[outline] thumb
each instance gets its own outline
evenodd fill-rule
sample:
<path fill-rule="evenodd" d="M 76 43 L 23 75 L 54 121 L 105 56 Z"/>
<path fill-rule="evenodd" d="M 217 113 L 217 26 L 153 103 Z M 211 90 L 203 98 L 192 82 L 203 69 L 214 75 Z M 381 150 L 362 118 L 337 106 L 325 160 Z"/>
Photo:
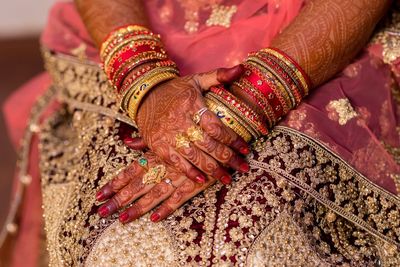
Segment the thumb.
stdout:
<path fill-rule="evenodd" d="M 209 72 L 197 74 L 193 75 L 192 79 L 195 84 L 202 92 L 209 90 L 210 87 L 221 84 L 230 84 L 236 80 L 242 75 L 244 71 L 244 67 L 240 64 L 230 68 L 220 68 L 216 70 Z"/>

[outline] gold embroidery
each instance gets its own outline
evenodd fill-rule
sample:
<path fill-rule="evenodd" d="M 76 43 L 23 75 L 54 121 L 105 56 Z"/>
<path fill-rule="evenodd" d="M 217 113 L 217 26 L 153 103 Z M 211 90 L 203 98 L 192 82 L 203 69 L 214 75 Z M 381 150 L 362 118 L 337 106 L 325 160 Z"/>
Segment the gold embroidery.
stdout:
<path fill-rule="evenodd" d="M 258 267 L 265 266 L 265 262 L 270 266 L 329 266 L 329 264 L 323 261 L 310 245 L 308 239 L 304 235 L 302 230 L 292 219 L 293 215 L 283 212 L 258 236 L 251 248 L 247 257 L 247 261 L 246 266 L 251 266 Z"/>
<path fill-rule="evenodd" d="M 231 23 L 232 17 L 237 11 L 237 6 L 233 5 L 234 6 L 213 5 L 215 6 L 212 6 L 212 11 L 210 16 L 206 22 L 206 25 L 210 27 L 213 26 L 222 26 L 228 28 L 229 28 Z"/>
<path fill-rule="evenodd" d="M 169 235 L 161 224 L 155 224 L 151 222 L 147 216 L 123 226 L 120 222 L 116 221 L 105 230 L 97 240 L 86 262 L 86 266 L 106 267 L 111 266 L 177 266 L 175 256 L 174 248 L 171 244 Z"/>
<path fill-rule="evenodd" d="M 392 64 L 397 59 L 400 57 L 400 13 L 396 12 L 392 12 L 390 21 L 388 20 L 384 29 L 376 34 L 372 42 L 373 43 L 378 43 L 382 44 L 383 48 L 383 61 L 388 64 Z M 397 9 L 393 4 L 393 10 Z M 399 6 L 397 2 L 397 6 Z"/>
<path fill-rule="evenodd" d="M 209 17 L 205 23 L 207 27 L 216 26 L 230 27 L 231 21 L 233 16 L 237 11 L 237 6 L 234 5 L 230 6 L 225 6 L 220 4 L 223 0 L 177 0 L 185 11 L 185 21 L 184 29 L 189 33 L 193 33 L 197 32 L 200 26 L 200 12 L 211 12 Z"/>
<path fill-rule="evenodd" d="M 344 98 L 336 100 L 331 100 L 327 106 L 326 105 L 326 109 L 328 112 L 328 116 L 331 120 L 338 121 L 339 125 L 344 125 L 350 120 L 358 116 L 357 112 L 355 112 L 348 99 L 347 98 Z"/>
<path fill-rule="evenodd" d="M 53 266 L 89 265 L 98 266 L 96 262 L 105 261 L 107 265 L 114 262 L 118 265 L 125 255 L 122 248 L 117 256 L 110 252 L 105 258 L 99 253 L 107 247 L 108 242 L 132 242 L 129 249 L 137 251 L 146 250 L 145 245 L 156 249 L 161 244 L 164 248 L 156 253 L 155 262 L 166 260 L 172 265 L 189 266 L 207 266 L 213 264 L 217 266 L 244 266 L 251 261 L 258 260 L 253 255 L 271 255 L 266 248 L 278 251 L 294 251 L 296 247 L 291 239 L 308 241 L 296 255 L 296 261 L 303 262 L 310 260 L 333 265 L 369 266 L 381 256 L 375 241 L 380 240 L 386 244 L 398 244 L 399 222 L 399 199 L 374 186 L 325 147 L 294 130 L 278 127 L 268 139 L 260 139 L 253 154 L 249 156 L 251 171 L 246 174 L 236 174 L 231 186 L 214 185 L 179 209 L 164 222 L 154 225 L 145 224 L 147 217 L 123 228 L 117 221 L 117 215 L 101 220 L 96 213 L 95 192 L 120 169 L 133 160 L 140 157 L 140 153 L 127 149 L 118 137 L 119 121 L 102 114 L 117 112 L 109 86 L 98 67 L 72 62 L 67 58 L 52 56 L 51 70 L 61 94 L 84 104 L 98 105 L 102 113 L 70 106 L 63 108 L 41 127 L 41 173 L 44 192 L 56 184 L 63 186 L 75 181 L 65 212 L 53 222 L 48 223 L 48 239 L 63 245 L 58 247 L 55 242 L 48 245 L 53 259 L 62 258 Z M 281 228 L 281 233 L 270 233 L 281 240 L 274 245 L 262 237 L 271 229 L 278 226 L 272 223 L 283 215 L 291 216 L 292 223 Z M 60 207 L 53 205 L 45 198 L 45 214 L 57 214 Z M 147 239 L 146 243 L 134 238 L 128 240 L 121 235 L 128 232 Z M 164 257 L 168 250 L 175 251 L 174 256 Z M 159 230 L 161 239 L 154 241 L 155 235 Z M 293 238 L 290 234 L 294 231 L 299 231 Z M 286 262 L 290 262 L 291 258 L 281 258 Z"/>

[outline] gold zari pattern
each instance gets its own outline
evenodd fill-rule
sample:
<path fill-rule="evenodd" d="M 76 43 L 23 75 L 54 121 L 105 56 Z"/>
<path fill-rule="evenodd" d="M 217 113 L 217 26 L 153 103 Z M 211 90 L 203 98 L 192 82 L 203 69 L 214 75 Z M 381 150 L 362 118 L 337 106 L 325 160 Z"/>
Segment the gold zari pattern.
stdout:
<path fill-rule="evenodd" d="M 224 186 L 218 183 L 194 198 L 162 223 L 151 223 L 147 216 L 127 225 L 120 224 L 116 215 L 101 219 L 97 214 L 96 191 L 129 163 L 140 158 L 141 153 L 127 148 L 120 139 L 118 133 L 121 124 L 118 106 L 110 93 L 109 85 L 99 66 L 80 63 L 71 59 L 45 52 L 47 67 L 60 94 L 59 100 L 74 99 L 74 105 L 67 104 L 54 114 L 41 128 L 41 170 L 46 228 L 51 266 L 210 266 L 263 266 L 267 265 L 306 266 L 399 266 L 400 198 L 377 187 L 318 142 L 290 128 L 278 127 L 268 138 L 260 139 L 254 146 L 254 153 L 248 157 L 252 169 L 246 174 L 236 174 L 232 185 Z"/>

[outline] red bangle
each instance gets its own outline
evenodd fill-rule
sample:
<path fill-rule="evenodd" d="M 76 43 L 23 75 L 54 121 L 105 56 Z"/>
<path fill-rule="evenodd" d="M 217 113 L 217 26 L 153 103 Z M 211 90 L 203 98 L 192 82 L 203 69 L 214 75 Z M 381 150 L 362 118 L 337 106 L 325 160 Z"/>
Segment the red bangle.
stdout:
<path fill-rule="evenodd" d="M 118 70 L 124 63 L 127 60 L 133 57 L 135 57 L 142 53 L 147 52 L 153 51 L 161 53 L 162 52 L 166 53 L 165 52 L 162 48 L 152 45 L 154 44 L 149 44 L 145 43 L 147 44 L 137 44 L 139 45 L 133 47 L 127 46 L 123 48 L 115 54 L 107 65 L 107 67 L 106 71 L 110 72 Z M 112 77 L 113 75 L 109 76 Z"/>
<path fill-rule="evenodd" d="M 296 78 L 292 77 L 294 75 L 293 71 L 289 68 L 285 68 L 279 64 L 267 55 L 261 53 L 256 56 L 252 57 L 249 57 L 248 61 L 256 63 L 254 64 L 260 65 L 260 63 L 254 60 L 254 57 L 264 63 L 266 63 L 259 67 L 267 68 L 275 77 L 279 79 L 286 89 L 287 94 L 291 95 L 290 99 L 292 108 L 298 105 L 301 101 L 303 97 L 302 91 L 304 91 L 302 86 Z M 288 71 L 293 75 L 291 76 L 288 75 Z M 301 86 L 302 90 L 299 89 Z"/>
<path fill-rule="evenodd" d="M 129 89 L 132 84 L 143 75 L 150 71 L 151 70 L 158 67 L 167 67 L 176 66 L 176 65 L 173 61 L 169 60 L 165 60 L 163 61 L 156 62 L 145 66 L 136 71 L 133 76 L 129 77 L 130 78 L 125 81 L 123 81 L 123 83 L 121 87 L 120 88 L 116 88 L 118 93 L 118 94 L 122 94 L 128 89 Z"/>

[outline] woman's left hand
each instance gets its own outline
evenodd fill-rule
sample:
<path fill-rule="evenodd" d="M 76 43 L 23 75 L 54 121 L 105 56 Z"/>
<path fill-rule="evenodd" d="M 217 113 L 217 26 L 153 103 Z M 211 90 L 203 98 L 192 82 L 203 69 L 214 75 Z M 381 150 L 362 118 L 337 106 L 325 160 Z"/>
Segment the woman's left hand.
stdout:
<path fill-rule="evenodd" d="M 151 151 L 145 153 L 142 159 L 146 162 L 145 166 L 136 161 L 131 164 L 98 191 L 96 197 L 98 201 L 106 201 L 98 208 L 98 214 L 102 217 L 106 217 L 119 211 L 133 202 L 135 203 L 123 211 L 119 216 L 119 220 L 123 223 L 127 223 L 137 219 L 161 203 L 162 203 L 150 217 L 151 221 L 156 222 L 163 220 L 176 210 L 188 200 L 217 181 L 211 178 L 202 184 L 197 183 L 188 178 L 181 172 L 161 160 Z M 152 183 L 147 183 L 146 173 L 152 172 L 157 170 L 152 177 L 154 178 L 158 173 L 163 180 Z"/>

